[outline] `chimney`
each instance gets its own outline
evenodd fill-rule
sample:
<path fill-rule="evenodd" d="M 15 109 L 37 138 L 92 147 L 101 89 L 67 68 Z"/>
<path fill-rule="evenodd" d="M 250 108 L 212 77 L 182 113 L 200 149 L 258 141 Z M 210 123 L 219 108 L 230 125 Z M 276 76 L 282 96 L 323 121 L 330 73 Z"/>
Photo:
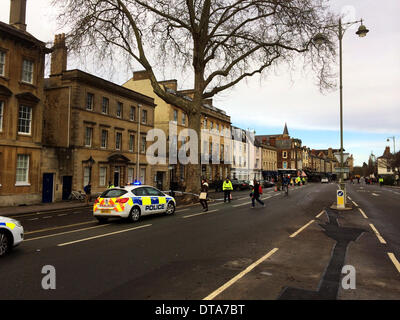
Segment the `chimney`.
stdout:
<path fill-rule="evenodd" d="M 53 50 L 51 57 L 51 65 L 50 76 L 52 76 L 61 75 L 67 68 L 67 49 L 65 41 L 65 33 L 61 34 L 55 35 Z"/>
<path fill-rule="evenodd" d="M 26 17 L 26 0 L 11 0 L 10 9 L 10 17 L 9 24 L 23 31 L 26 31 L 26 25 L 25 21 Z"/>

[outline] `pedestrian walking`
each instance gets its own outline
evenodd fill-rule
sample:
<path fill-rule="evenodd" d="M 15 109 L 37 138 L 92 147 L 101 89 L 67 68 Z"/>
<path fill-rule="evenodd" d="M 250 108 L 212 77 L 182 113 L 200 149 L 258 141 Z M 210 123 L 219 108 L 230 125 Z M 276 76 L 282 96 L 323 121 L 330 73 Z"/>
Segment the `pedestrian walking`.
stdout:
<path fill-rule="evenodd" d="M 86 204 L 90 204 L 89 203 L 91 200 L 91 186 L 90 182 L 84 187 L 84 191 L 86 196 Z"/>
<path fill-rule="evenodd" d="M 204 213 L 205 212 L 208 211 L 208 205 L 207 201 L 208 195 L 209 186 L 206 179 L 202 179 L 201 184 L 201 191 L 199 197 L 200 202 L 203 208 Z"/>
<path fill-rule="evenodd" d="M 108 187 L 106 188 L 110 189 L 115 187 L 114 184 L 111 183 L 111 181 L 108 182 Z"/>
<path fill-rule="evenodd" d="M 264 208 L 265 204 L 260 200 L 260 196 L 262 193 L 262 188 L 260 184 L 258 183 L 256 179 L 254 179 L 254 185 L 252 191 L 252 208 L 255 208 L 255 201 L 256 201 L 262 205 Z"/>
<path fill-rule="evenodd" d="M 231 192 L 233 189 L 232 183 L 229 178 L 228 176 L 225 181 L 224 179 L 223 185 L 224 197 L 224 203 L 225 203 L 227 199 L 229 203 L 231 200 Z"/>
<path fill-rule="evenodd" d="M 384 180 L 381 176 L 379 179 L 379 184 L 381 188 L 383 185 Z"/>

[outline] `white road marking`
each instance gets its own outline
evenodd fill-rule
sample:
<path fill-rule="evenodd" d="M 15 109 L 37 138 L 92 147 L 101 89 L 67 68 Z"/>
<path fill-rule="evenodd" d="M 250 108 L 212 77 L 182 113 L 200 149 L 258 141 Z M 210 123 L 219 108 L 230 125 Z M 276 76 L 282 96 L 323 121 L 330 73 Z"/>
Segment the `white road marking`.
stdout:
<path fill-rule="evenodd" d="M 358 208 L 361 214 L 362 214 L 365 219 L 369 219 L 368 218 L 364 211 L 360 208 Z"/>
<path fill-rule="evenodd" d="M 193 214 L 191 215 L 184 216 L 181 218 L 188 218 L 200 215 L 202 215 L 218 211 L 218 209 L 215 209 L 213 210 L 200 213 Z"/>
<path fill-rule="evenodd" d="M 95 221 L 88 221 L 86 222 L 85 222 L 73 224 L 61 226 L 48 228 L 37 230 L 29 232 L 26 232 L 25 235 L 36 233 L 40 233 L 42 232 L 54 230 L 61 229 L 65 228 L 70 227 L 81 225 L 92 223 Z"/>
<path fill-rule="evenodd" d="M 386 244 L 386 242 L 375 227 L 374 226 L 373 224 L 370 224 L 370 226 L 375 233 L 377 237 L 380 242 L 380 243 L 385 244 Z"/>
<path fill-rule="evenodd" d="M 311 221 L 302 227 L 297 231 L 288 237 L 293 238 L 296 236 L 302 231 L 305 229 L 314 222 L 315 222 L 315 220 L 311 220 Z"/>
<path fill-rule="evenodd" d="M 400 273 L 400 265 L 399 261 L 398 261 L 393 253 L 388 253 L 388 255 L 392 262 L 395 266 L 398 272 Z"/>
<path fill-rule="evenodd" d="M 122 230 L 105 234 L 100 235 L 82 239 L 69 242 L 56 245 L 60 247 L 78 243 L 91 240 L 100 238 L 117 234 L 125 232 L 127 232 L 143 228 L 150 227 L 151 225 L 152 224 L 149 224 L 145 225 L 132 228 Z"/>
<path fill-rule="evenodd" d="M 250 272 L 257 266 L 270 257 L 277 251 L 280 249 L 276 248 L 275 248 L 269 252 L 264 256 L 249 266 L 229 281 L 206 297 L 202 300 L 211 300 L 213 299 L 232 285 L 243 277 Z"/>
<path fill-rule="evenodd" d="M 358 207 L 358 204 L 356 202 L 352 201 L 355 206 Z"/>
<path fill-rule="evenodd" d="M 378 194 L 372 193 L 373 196 L 380 196 Z"/>
<path fill-rule="evenodd" d="M 96 226 L 79 229 L 63 232 L 49 235 L 37 237 L 29 239 L 24 240 L 24 242 L 32 241 L 46 238 L 53 237 L 66 234 L 78 232 L 87 230 L 99 228 L 104 227 L 110 224 L 105 224 L 103 225 L 98 225 Z"/>
<path fill-rule="evenodd" d="M 39 220 L 39 218 L 31 218 L 33 219 L 28 219 L 28 221 L 32 221 Z"/>
<path fill-rule="evenodd" d="M 325 213 L 325 210 L 322 211 L 315 217 L 318 218 L 323 214 Z"/>

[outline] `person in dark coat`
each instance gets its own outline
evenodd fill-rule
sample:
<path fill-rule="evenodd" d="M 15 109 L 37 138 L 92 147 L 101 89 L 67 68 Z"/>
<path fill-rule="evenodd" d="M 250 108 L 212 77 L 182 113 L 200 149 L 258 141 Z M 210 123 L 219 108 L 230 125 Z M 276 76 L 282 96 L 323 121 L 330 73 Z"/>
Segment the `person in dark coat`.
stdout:
<path fill-rule="evenodd" d="M 203 207 L 203 211 L 208 211 L 208 206 L 207 202 L 209 186 L 206 179 L 202 179 L 201 192 L 202 193 L 206 193 L 206 198 L 204 199 L 200 199 L 200 202 Z"/>
<path fill-rule="evenodd" d="M 252 191 L 252 208 L 256 207 L 255 206 L 255 200 L 263 206 L 265 206 L 264 201 L 263 203 L 260 199 L 260 195 L 262 194 L 262 188 L 261 186 L 255 178 L 254 181 L 254 185 Z"/>

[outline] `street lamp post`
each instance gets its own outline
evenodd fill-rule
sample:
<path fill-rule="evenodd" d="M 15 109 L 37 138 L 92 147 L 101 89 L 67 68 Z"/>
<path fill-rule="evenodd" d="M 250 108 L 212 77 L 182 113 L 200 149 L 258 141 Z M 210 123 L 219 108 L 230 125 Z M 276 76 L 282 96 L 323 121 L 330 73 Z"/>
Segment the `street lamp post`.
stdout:
<path fill-rule="evenodd" d="M 347 29 L 342 26 L 349 26 L 353 25 L 357 23 L 361 23 L 361 24 L 356 33 L 359 37 L 365 37 L 369 31 L 363 24 L 363 20 L 345 23 L 343 24 L 340 17 L 338 25 L 328 26 L 326 28 L 334 31 L 338 30 L 337 34 L 339 41 L 339 49 L 340 71 L 340 176 L 339 180 L 340 188 L 344 193 L 344 204 L 346 204 L 346 187 L 344 181 L 344 167 L 343 144 L 343 68 L 342 45 L 342 41 L 344 34 Z M 313 39 L 316 44 L 320 45 L 327 41 L 327 37 L 322 33 L 318 33 Z"/>

